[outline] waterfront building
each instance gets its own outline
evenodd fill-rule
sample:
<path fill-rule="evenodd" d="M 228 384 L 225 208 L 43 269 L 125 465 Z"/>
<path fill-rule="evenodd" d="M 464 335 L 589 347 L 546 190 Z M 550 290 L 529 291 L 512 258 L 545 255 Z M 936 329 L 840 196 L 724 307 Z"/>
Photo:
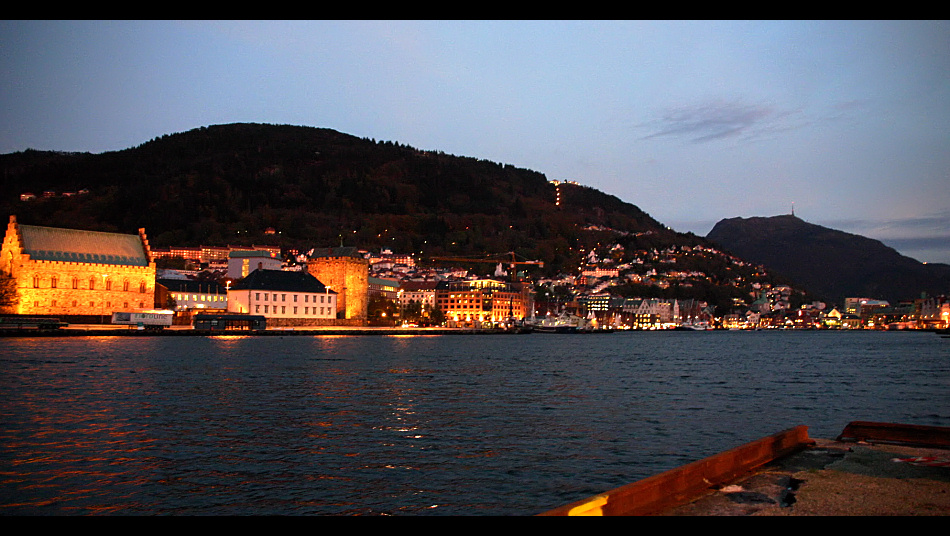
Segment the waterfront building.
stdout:
<path fill-rule="evenodd" d="M 264 316 L 269 326 L 297 326 L 330 325 L 337 319 L 338 302 L 337 293 L 331 290 L 316 278 L 305 272 L 258 269 L 253 271 L 246 277 L 234 283 L 228 290 L 227 308 L 228 312 Z"/>
<path fill-rule="evenodd" d="M 413 302 L 418 302 L 421 306 L 423 311 L 434 309 L 436 304 L 436 281 L 409 281 L 401 283 L 398 295 L 401 308 L 404 308 Z"/>
<path fill-rule="evenodd" d="M 436 304 L 448 320 L 464 324 L 478 322 L 504 322 L 511 318 L 523 320 L 533 307 L 528 285 L 520 283 L 509 283 L 486 279 L 462 281 L 444 281 L 437 284 L 435 298 Z"/>
<path fill-rule="evenodd" d="M 845 313 L 853 315 L 857 315 L 866 318 L 878 310 L 889 306 L 889 302 L 865 297 L 849 297 L 845 299 Z"/>
<path fill-rule="evenodd" d="M 638 329 L 658 329 L 671 327 L 680 316 L 679 303 L 675 300 L 669 301 L 653 298 L 632 298 L 624 301 L 622 308 L 627 324 Z"/>
<path fill-rule="evenodd" d="M 840 325 L 841 329 L 862 329 L 862 319 L 858 315 L 846 313 L 841 315 L 841 323 Z"/>
<path fill-rule="evenodd" d="M 918 324 L 921 328 L 936 329 L 947 329 L 950 325 L 950 302 L 946 296 L 940 296 L 936 297 L 925 297 L 919 300 Z"/>
<path fill-rule="evenodd" d="M 68 229 L 19 224 L 11 214 L 0 254 L 0 271 L 13 278 L 16 291 L 16 303 L 5 312 L 27 315 L 85 316 L 102 318 L 111 316 L 113 311 L 130 311 L 153 308 L 155 304 L 155 264 L 151 260 L 148 241 L 144 229 L 140 229 L 137 235 Z"/>
<path fill-rule="evenodd" d="M 822 323 L 823 327 L 830 329 L 840 329 L 842 326 L 842 318 L 843 316 L 841 312 L 837 310 L 834 306 L 831 311 L 822 316 Z"/>
<path fill-rule="evenodd" d="M 176 311 L 227 309 L 227 288 L 214 281 L 199 281 L 188 279 L 158 279 L 156 286 L 157 303 L 164 303 L 168 296 L 175 300 L 175 307 Z"/>
<path fill-rule="evenodd" d="M 609 312 L 612 308 L 617 307 L 618 299 L 606 293 L 598 293 L 594 294 L 582 295 L 577 297 L 578 305 L 588 312 L 594 312 L 595 314 Z M 622 307 L 622 298 L 620 298 L 620 307 Z"/>
<path fill-rule="evenodd" d="M 337 310 L 343 315 L 342 319 L 353 325 L 365 325 L 367 320 L 369 297 L 369 261 L 361 255 L 356 247 L 336 247 L 334 248 L 315 248 L 308 254 L 307 271 L 338 295 Z"/>

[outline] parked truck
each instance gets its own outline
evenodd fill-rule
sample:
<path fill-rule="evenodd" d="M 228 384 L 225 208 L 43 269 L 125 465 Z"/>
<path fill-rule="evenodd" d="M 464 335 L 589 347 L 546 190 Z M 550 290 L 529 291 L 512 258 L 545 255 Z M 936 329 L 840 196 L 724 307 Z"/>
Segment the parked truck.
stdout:
<path fill-rule="evenodd" d="M 112 324 L 117 325 L 125 325 L 134 326 L 138 329 L 153 330 L 160 330 L 172 325 L 172 321 L 174 316 L 174 312 L 170 310 L 146 310 L 148 311 L 126 312 L 114 312 L 112 316 Z"/>

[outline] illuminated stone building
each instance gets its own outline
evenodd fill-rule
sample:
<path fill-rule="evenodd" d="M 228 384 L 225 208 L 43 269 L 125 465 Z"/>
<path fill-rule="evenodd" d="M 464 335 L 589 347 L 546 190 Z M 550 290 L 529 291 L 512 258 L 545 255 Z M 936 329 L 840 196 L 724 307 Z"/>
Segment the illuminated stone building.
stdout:
<path fill-rule="evenodd" d="M 354 325 L 365 325 L 367 321 L 369 296 L 369 261 L 361 255 L 355 247 L 340 247 L 336 248 L 316 248 L 309 255 L 306 271 L 338 295 L 337 312 L 338 318 Z"/>
<path fill-rule="evenodd" d="M 480 322 L 503 322 L 511 318 L 524 319 L 532 306 L 528 286 L 518 283 L 508 283 L 487 279 L 480 280 L 441 282 L 436 286 L 435 301 L 437 306 L 444 314 L 447 320 L 461 323 Z"/>
<path fill-rule="evenodd" d="M 143 228 L 135 235 L 66 229 L 17 224 L 15 215 L 10 217 L 0 254 L 0 271 L 13 277 L 15 281 L 17 303 L 8 312 L 13 314 L 70 316 L 75 315 L 106 317 L 114 311 L 129 311 L 154 308 L 155 264 L 151 262 L 148 242 Z"/>

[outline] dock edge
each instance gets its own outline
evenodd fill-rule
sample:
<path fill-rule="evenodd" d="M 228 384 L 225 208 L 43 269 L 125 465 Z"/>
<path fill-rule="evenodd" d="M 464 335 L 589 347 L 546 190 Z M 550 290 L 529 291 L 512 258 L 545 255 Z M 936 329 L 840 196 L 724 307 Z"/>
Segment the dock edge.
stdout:
<path fill-rule="evenodd" d="M 808 426 L 801 425 L 715 455 L 607 492 L 544 512 L 538 516 L 590 516 L 649 515 L 665 509 L 687 503 L 717 486 L 725 484 L 754 469 L 777 459 L 802 450 L 815 443 L 808 435 Z"/>

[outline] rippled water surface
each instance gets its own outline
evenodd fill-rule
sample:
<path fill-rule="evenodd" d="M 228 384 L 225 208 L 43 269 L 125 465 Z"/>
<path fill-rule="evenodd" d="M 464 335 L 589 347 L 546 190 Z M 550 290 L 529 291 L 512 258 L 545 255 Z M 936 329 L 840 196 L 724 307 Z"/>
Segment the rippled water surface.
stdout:
<path fill-rule="evenodd" d="M 800 424 L 808 425 L 812 437 L 834 437 L 852 419 L 950 426 L 950 340 L 925 332 L 634 332 L 603 335 L 524 335 L 382 336 L 5 338 L 0 344 L 0 514 L 61 515 L 113 514 L 242 515 L 529 515 L 596 494 Z"/>

